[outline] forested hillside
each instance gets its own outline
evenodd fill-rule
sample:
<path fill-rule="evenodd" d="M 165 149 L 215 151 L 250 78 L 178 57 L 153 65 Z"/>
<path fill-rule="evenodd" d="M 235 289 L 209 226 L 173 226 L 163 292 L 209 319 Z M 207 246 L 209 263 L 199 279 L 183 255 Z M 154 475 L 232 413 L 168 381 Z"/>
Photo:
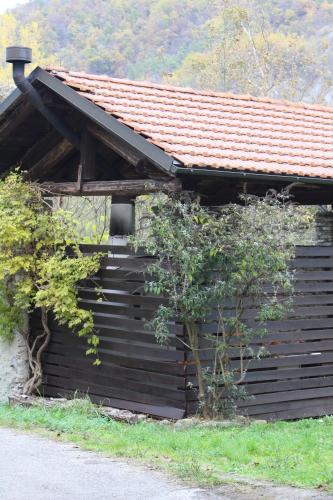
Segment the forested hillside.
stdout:
<path fill-rule="evenodd" d="M 333 42 L 333 5 L 332 1 L 310 0 L 33 0 L 28 3 L 0 16 L 0 48 L 17 43 L 33 46 L 35 63 L 61 65 L 74 70 L 80 70 L 142 80 L 162 81 L 177 84 L 286 98 L 296 100 L 318 101 L 330 99 L 329 91 L 331 84 L 330 58 Z M 3 64 L 0 68 L 0 81 L 3 95 L 10 84 L 10 69 Z"/>

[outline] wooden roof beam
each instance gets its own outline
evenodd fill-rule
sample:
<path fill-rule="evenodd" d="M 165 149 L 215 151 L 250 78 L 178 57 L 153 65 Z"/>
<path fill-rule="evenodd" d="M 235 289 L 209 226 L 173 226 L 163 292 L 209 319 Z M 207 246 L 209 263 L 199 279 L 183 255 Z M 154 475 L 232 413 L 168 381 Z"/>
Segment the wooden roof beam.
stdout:
<path fill-rule="evenodd" d="M 159 192 L 180 192 L 182 189 L 182 185 L 179 179 L 175 179 L 171 181 L 155 181 L 147 179 L 140 179 L 138 180 L 97 181 L 89 182 L 83 182 L 80 188 L 77 182 L 69 182 L 59 183 L 47 182 L 38 184 L 45 194 L 49 196 L 97 196 L 119 195 L 124 196 L 137 196 Z"/>
<path fill-rule="evenodd" d="M 116 153 L 123 158 L 132 165 L 136 166 L 142 158 L 133 150 L 129 146 L 125 144 L 121 144 L 121 142 L 107 133 L 103 130 L 91 125 L 88 128 L 88 132 L 94 137 Z"/>
<path fill-rule="evenodd" d="M 36 180 L 44 177 L 54 169 L 59 162 L 60 162 L 73 150 L 73 146 L 70 142 L 65 139 L 62 139 L 52 148 L 36 163 L 29 168 L 28 172 L 31 180 Z"/>
<path fill-rule="evenodd" d="M 60 140 L 60 135 L 55 131 L 53 130 L 49 132 L 31 147 L 28 149 L 20 161 L 21 168 L 24 170 L 29 170 L 33 166 L 39 162 L 48 152 L 52 148 L 56 147 Z"/>
<path fill-rule="evenodd" d="M 27 101 L 22 101 L 13 111 L 7 115 L 5 115 L 4 119 L 0 124 L 0 140 L 4 139 L 14 132 L 18 126 L 22 124 L 26 119 L 27 117 L 33 113 L 34 109 L 31 104 Z"/>

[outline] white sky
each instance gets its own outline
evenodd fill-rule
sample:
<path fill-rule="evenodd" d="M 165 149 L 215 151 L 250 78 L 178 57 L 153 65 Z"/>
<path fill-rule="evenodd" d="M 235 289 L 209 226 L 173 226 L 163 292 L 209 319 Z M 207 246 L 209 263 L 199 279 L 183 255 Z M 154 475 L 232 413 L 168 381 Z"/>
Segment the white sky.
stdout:
<path fill-rule="evenodd" d="M 25 3 L 29 0 L 0 0 L 0 13 L 2 13 L 6 11 L 8 9 L 13 8 L 20 4 Z"/>

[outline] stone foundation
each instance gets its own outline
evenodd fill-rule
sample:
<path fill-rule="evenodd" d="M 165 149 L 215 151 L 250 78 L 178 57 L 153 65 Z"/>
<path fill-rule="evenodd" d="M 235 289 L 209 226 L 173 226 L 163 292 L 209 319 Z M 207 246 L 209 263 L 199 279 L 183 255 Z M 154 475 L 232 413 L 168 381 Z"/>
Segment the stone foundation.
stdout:
<path fill-rule="evenodd" d="M 13 342 L 8 342 L 0 339 L 0 402 L 8 402 L 8 397 L 10 394 L 22 392 L 22 388 L 28 377 L 28 360 L 26 347 L 23 338 L 19 335 L 15 335 Z"/>

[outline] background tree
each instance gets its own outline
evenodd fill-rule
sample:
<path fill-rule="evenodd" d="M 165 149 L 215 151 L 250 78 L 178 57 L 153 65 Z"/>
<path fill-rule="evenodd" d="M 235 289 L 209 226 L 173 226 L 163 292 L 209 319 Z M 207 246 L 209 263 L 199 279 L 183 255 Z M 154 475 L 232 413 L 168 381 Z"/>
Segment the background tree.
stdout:
<path fill-rule="evenodd" d="M 21 23 L 13 13 L 6 13 L 0 16 L 0 46 L 1 50 L 0 65 L 0 102 L 14 87 L 12 76 L 12 69 L 11 65 L 7 64 L 5 60 L 5 48 L 12 45 L 21 45 L 31 47 L 33 50 L 34 66 L 39 65 L 56 64 L 57 60 L 53 53 L 45 54 L 42 31 L 40 25 L 34 20 L 28 23 Z"/>
<path fill-rule="evenodd" d="M 330 85 L 328 54 L 328 40 L 315 40 L 294 32 L 289 33 L 284 30 L 277 31 L 270 21 L 268 12 L 263 9 L 261 5 L 250 0 L 211 0 L 218 12 L 217 16 L 207 21 L 206 26 L 209 36 L 207 50 L 189 54 L 171 79 L 178 82 L 195 87 L 244 93 L 260 96 L 268 96 L 296 100 L 321 101 L 327 93 Z"/>
<path fill-rule="evenodd" d="M 333 4 L 326 0 L 138 0 L 33 0 L 0 17 L 0 49 L 4 51 L 7 44 L 24 43 L 34 46 L 34 63 L 56 63 L 71 69 L 110 74 L 114 76 L 143 80 L 163 81 L 217 89 L 252 93 L 297 99 L 318 100 L 324 94 L 327 99 L 331 99 L 330 91 L 326 94 L 326 75 L 331 72 L 327 59 L 331 55 L 332 40 Z M 12 81 L 2 58 L 0 66 L 0 83 L 5 72 L 7 83 Z"/>

